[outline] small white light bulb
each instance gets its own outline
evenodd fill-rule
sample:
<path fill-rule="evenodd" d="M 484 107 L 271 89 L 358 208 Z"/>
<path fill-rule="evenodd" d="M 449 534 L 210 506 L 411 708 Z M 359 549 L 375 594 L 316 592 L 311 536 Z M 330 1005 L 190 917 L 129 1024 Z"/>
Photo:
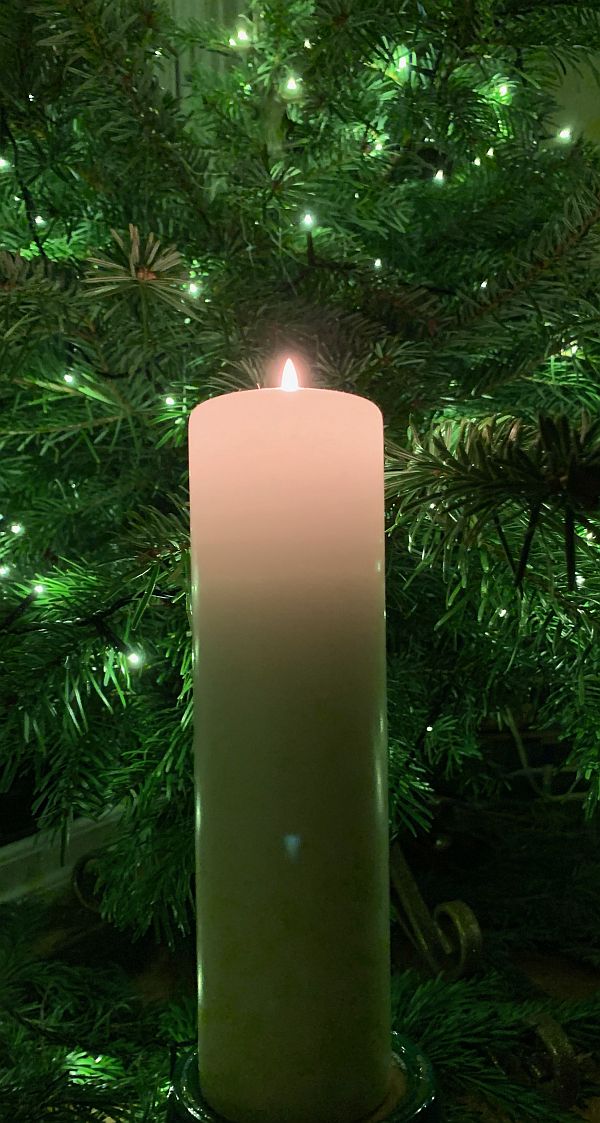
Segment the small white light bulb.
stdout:
<path fill-rule="evenodd" d="M 407 68 L 408 64 L 408 60 L 406 56 L 402 56 L 399 60 L 398 65 L 398 69 L 402 70 Z"/>
<path fill-rule="evenodd" d="M 443 182 L 444 180 L 444 172 L 441 168 L 435 173 L 434 177 L 434 181 L 439 182 Z"/>
<path fill-rule="evenodd" d="M 509 611 L 505 608 L 501 608 L 500 610 L 499 608 L 498 614 L 500 617 L 504 617 L 507 615 L 507 611 Z"/>
<path fill-rule="evenodd" d="M 168 406 L 174 406 L 175 404 L 175 398 L 171 396 L 167 396 L 165 399 L 165 404 Z"/>
<path fill-rule="evenodd" d="M 572 131 L 570 127 L 565 127 L 560 130 L 558 135 L 561 140 L 570 140 L 572 136 Z"/>
<path fill-rule="evenodd" d="M 127 654 L 127 659 L 130 665 L 135 667 L 141 665 L 142 661 L 141 655 L 136 652 L 132 651 Z"/>
<path fill-rule="evenodd" d="M 480 157 L 476 157 L 473 161 L 473 164 L 478 167 L 481 166 L 481 159 Z"/>
<path fill-rule="evenodd" d="M 489 147 L 486 153 L 487 157 L 493 157 L 494 155 L 494 149 L 493 147 Z"/>
<path fill-rule="evenodd" d="M 374 260 L 374 268 L 379 270 L 382 266 L 382 261 L 379 257 Z"/>
<path fill-rule="evenodd" d="M 22 524 L 16 522 L 11 524 L 10 529 L 12 533 L 16 534 L 20 534 L 23 532 L 23 528 Z"/>
<path fill-rule="evenodd" d="M 302 222 L 304 226 L 309 227 L 313 226 L 314 222 L 314 219 L 311 213 L 308 212 L 303 215 Z"/>
<path fill-rule="evenodd" d="M 427 725 L 426 730 L 428 732 L 432 732 L 433 730 L 433 726 L 429 725 Z"/>
<path fill-rule="evenodd" d="M 192 282 L 188 287 L 188 290 L 191 295 L 195 295 L 199 292 L 199 287 L 196 283 Z"/>
<path fill-rule="evenodd" d="M 237 31 L 237 39 L 242 42 L 246 42 L 250 40 L 247 31 L 243 28 L 239 28 Z"/>
<path fill-rule="evenodd" d="M 63 377 L 65 382 L 69 384 L 75 383 L 74 382 L 74 376 L 70 373 L 65 373 Z"/>
<path fill-rule="evenodd" d="M 481 283 L 480 286 L 481 289 L 486 289 L 488 285 L 488 281 L 484 279 Z"/>
<path fill-rule="evenodd" d="M 38 214 L 35 218 L 36 225 L 44 225 L 45 221 L 43 217 L 39 215 Z"/>
<path fill-rule="evenodd" d="M 501 97 L 506 97 L 509 91 L 509 88 L 507 84 L 501 84 L 499 87 L 499 93 Z"/>
<path fill-rule="evenodd" d="M 3 157 L 0 157 L 0 170 L 6 170 L 9 166 L 10 168 L 10 162 Z"/>
<path fill-rule="evenodd" d="M 231 37 L 229 39 L 229 45 L 233 47 L 237 46 L 236 45 L 236 41 L 235 38 Z"/>
<path fill-rule="evenodd" d="M 582 587 L 585 583 L 585 578 L 581 575 L 577 574 L 575 579 L 578 587 Z"/>
<path fill-rule="evenodd" d="M 7 576 L 10 571 L 10 567 L 8 565 L 4 564 L 0 566 L 0 577 L 4 577 Z"/>
<path fill-rule="evenodd" d="M 297 80 L 293 77 L 291 77 L 287 80 L 286 87 L 287 90 L 292 92 L 297 91 L 298 87 Z"/>
<path fill-rule="evenodd" d="M 304 43 L 304 47 L 307 49 L 311 49 L 312 45 L 309 39 L 305 37 Z"/>
<path fill-rule="evenodd" d="M 34 592 L 38 595 L 42 595 L 45 591 L 45 586 L 42 584 L 37 583 L 39 584 L 34 585 Z"/>

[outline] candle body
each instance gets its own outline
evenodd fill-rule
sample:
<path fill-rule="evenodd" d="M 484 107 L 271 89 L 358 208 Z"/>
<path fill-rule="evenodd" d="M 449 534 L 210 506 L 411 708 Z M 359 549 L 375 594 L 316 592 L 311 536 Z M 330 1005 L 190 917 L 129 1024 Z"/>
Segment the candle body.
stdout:
<path fill-rule="evenodd" d="M 196 787 L 197 893 L 200 1081 L 206 1101 L 233 1123 L 352 1123 L 371 1113 L 385 1099 L 390 1075 L 391 1051 L 384 565 L 383 430 L 381 411 L 367 400 L 333 391 L 270 389 L 232 393 L 196 406 L 190 421 L 190 470 Z"/>

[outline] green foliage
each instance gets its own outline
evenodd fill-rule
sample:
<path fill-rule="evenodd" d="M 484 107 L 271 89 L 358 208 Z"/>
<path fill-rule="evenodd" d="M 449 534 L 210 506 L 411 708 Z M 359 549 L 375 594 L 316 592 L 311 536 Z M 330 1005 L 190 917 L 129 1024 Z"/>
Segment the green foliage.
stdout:
<path fill-rule="evenodd" d="M 302 353 L 317 386 L 366 395 L 383 411 L 387 446 L 387 622 L 389 659 L 390 831 L 426 829 L 435 793 L 450 791 L 464 800 L 496 799 L 511 790 L 512 770 L 484 744 L 486 722 L 510 729 L 517 749 L 523 720 L 556 733 L 551 766 L 574 773 L 568 797 L 594 815 L 600 796 L 598 377 L 597 261 L 600 248 L 600 157 L 583 136 L 563 144 L 551 123 L 554 84 L 565 66 L 584 64 L 600 47 L 597 5 L 437 0 L 268 0 L 249 3 L 244 44 L 212 20 L 178 28 L 155 0 L 6 0 L 0 13 L 0 510 L 2 770 L 6 790 L 19 772 L 35 777 L 39 823 L 66 834 L 74 817 L 122 808 L 123 836 L 99 861 L 104 914 L 137 935 L 150 929 L 172 941 L 190 926 L 192 854 L 191 661 L 188 613 L 186 423 L 191 407 L 212 395 L 263 384 L 266 361 L 285 347 Z M 189 69 L 182 97 L 172 94 L 169 68 Z M 545 809 L 554 802 L 542 787 L 531 798 Z"/>
<path fill-rule="evenodd" d="M 172 1048 L 189 1048 L 196 1036 L 196 997 L 182 991 L 165 1000 L 143 1001 L 136 992 L 130 974 L 95 957 L 94 967 L 68 962 L 68 952 L 43 954 L 40 944 L 49 923 L 48 908 L 32 900 L 4 909 L 0 948 L 1 1007 L 0 1046 L 8 1063 L 0 1070 L 1 1120 L 22 1123 L 35 1119 L 75 1123 L 111 1117 L 117 1123 L 159 1123 L 164 1117 Z M 596 1051 L 599 998 L 561 1003 L 538 997 L 516 998 L 509 976 L 490 971 L 476 980 L 448 983 L 441 979 L 424 981 L 411 971 L 392 977 L 393 1028 L 423 1048 L 435 1066 L 445 1123 L 478 1121 L 497 1108 L 517 1122 L 570 1123 L 580 1116 L 559 1109 L 547 1095 L 528 1080 L 525 1073 L 515 1075 L 515 1066 L 536 1017 L 545 1014 L 559 1019 L 580 1051 Z M 39 945 L 37 951 L 21 939 L 24 931 Z"/>

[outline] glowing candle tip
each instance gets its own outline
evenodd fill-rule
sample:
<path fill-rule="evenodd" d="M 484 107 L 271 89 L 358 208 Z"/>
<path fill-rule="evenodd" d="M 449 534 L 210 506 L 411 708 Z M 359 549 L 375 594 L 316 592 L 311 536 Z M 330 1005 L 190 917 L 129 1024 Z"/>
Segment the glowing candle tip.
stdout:
<path fill-rule="evenodd" d="M 284 365 L 280 387 L 283 391 L 294 391 L 299 389 L 299 383 L 297 373 L 294 364 L 291 359 L 288 358 Z"/>

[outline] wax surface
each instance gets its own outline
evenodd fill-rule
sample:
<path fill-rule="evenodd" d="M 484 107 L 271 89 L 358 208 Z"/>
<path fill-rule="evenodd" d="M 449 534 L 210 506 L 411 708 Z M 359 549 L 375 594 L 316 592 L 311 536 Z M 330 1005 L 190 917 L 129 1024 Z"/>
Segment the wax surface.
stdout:
<path fill-rule="evenodd" d="M 207 1103 L 232 1123 L 352 1123 L 371 1113 L 384 1100 L 390 1077 L 391 1052 L 384 566 L 383 428 L 381 411 L 366 399 L 333 391 L 262 389 L 228 394 L 197 406 L 190 418 L 190 465 L 197 839 L 197 888 L 200 1081 Z"/>

